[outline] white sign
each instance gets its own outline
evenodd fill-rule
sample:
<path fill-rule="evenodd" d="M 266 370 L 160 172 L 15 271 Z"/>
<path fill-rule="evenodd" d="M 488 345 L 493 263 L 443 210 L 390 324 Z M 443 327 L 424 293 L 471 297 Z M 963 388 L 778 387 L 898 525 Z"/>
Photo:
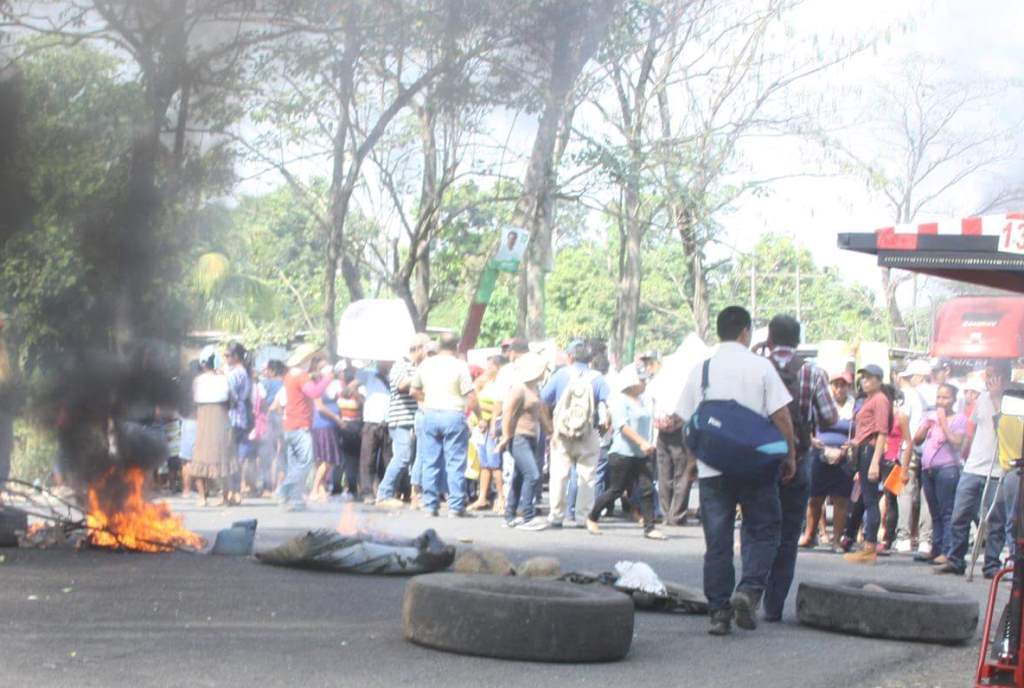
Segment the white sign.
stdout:
<path fill-rule="evenodd" d="M 400 299 L 365 299 L 349 304 L 338 323 L 337 353 L 340 357 L 368 361 L 398 361 L 408 354 L 409 346 L 416 331 L 404 301 Z"/>

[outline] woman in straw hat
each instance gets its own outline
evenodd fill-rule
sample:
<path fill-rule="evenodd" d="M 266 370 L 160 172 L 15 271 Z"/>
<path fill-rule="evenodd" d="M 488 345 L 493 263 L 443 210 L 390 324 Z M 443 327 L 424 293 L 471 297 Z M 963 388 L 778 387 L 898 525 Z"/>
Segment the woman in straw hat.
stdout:
<path fill-rule="evenodd" d="M 628 366 L 618 375 L 616 387 L 619 393 L 612 396 L 609 403 L 609 411 L 614 435 L 609 454 L 609 488 L 596 500 L 585 524 L 589 532 L 596 535 L 602 533 L 597 523 L 601 513 L 623 495 L 627 488 L 636 483 L 640 498 L 640 506 L 643 517 L 644 537 L 657 540 L 665 540 L 667 536 L 654 528 L 654 489 L 650 458 L 656 448 L 650 441 L 652 426 L 652 411 L 639 399 L 645 387 L 635 366 Z"/>
<path fill-rule="evenodd" d="M 521 381 L 511 386 L 505 397 L 502 413 L 502 437 L 497 446 L 497 451 L 500 456 L 508 449 L 514 461 L 514 471 L 506 502 L 505 515 L 505 526 L 526 530 L 537 531 L 545 529 L 548 525 L 546 519 L 536 517 L 535 502 L 535 490 L 539 487 L 540 471 L 538 458 L 540 450 L 539 439 L 542 428 L 549 437 L 553 431 L 550 415 L 547 407 L 541 400 L 538 386 L 546 371 L 546 363 L 538 354 L 526 353 L 519 357 L 515 365 Z M 517 508 L 522 505 L 523 517 L 517 517 Z"/>

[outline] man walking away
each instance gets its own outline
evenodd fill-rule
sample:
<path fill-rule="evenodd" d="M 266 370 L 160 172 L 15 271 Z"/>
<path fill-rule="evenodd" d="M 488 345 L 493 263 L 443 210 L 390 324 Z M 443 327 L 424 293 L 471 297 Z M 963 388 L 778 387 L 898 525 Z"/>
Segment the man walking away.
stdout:
<path fill-rule="evenodd" d="M 395 496 L 400 492 L 399 483 L 404 473 L 408 473 L 413 457 L 415 437 L 414 430 L 415 418 L 418 408 L 417 400 L 411 395 L 411 383 L 417 367 L 426 356 L 426 346 L 430 340 L 428 335 L 420 333 L 414 336 L 410 344 L 408 356 L 392 366 L 389 377 L 390 395 L 387 420 L 392 449 L 392 459 L 388 464 L 377 493 L 377 505 L 388 507 L 399 507 L 403 504 Z"/>
<path fill-rule="evenodd" d="M 733 617 L 740 628 L 756 629 L 756 613 L 778 551 L 782 518 L 778 482 L 725 476 L 699 459 L 697 465 L 702 523 L 706 544 L 703 573 L 703 584 L 711 615 L 709 634 L 720 635 L 730 634 Z M 707 390 L 702 391 L 702 365 L 695 366 L 685 384 L 677 413 L 685 421 L 689 420 L 703 400 L 732 400 L 772 421 L 787 441 L 790 449 L 779 470 L 783 484 L 792 480 L 795 472 L 794 437 L 788 405 L 792 399 L 771 361 L 749 351 L 752 324 L 750 314 L 739 306 L 729 306 L 718 314 L 716 326 L 720 344 L 710 359 Z M 734 552 L 734 529 L 737 505 L 742 509 L 741 547 L 742 551 L 742 574 L 739 584 L 735 585 Z"/>
<path fill-rule="evenodd" d="M 391 390 L 389 386 L 389 376 L 392 366 L 391 361 L 379 361 L 357 373 L 357 378 L 363 398 L 363 421 L 360 456 L 359 495 L 361 501 L 373 502 L 380 481 L 390 461 L 392 452 L 387 420 L 391 396 Z"/>
<path fill-rule="evenodd" d="M 764 599 L 765 617 L 768 622 L 781 621 L 783 608 L 794 576 L 799 538 L 810 494 L 811 440 L 817 427 L 830 428 L 838 421 L 839 411 L 830 392 L 828 375 L 820 368 L 799 358 L 796 353 L 801 334 L 800 322 L 788 315 L 778 315 L 772 319 L 769 325 L 768 345 L 772 362 L 793 399 L 789 405 L 793 428 L 797 467 L 794 479 L 779 488 L 782 519 L 779 549 L 770 573 Z"/>
<path fill-rule="evenodd" d="M 422 362 L 412 380 L 411 387 L 415 395 L 422 400 L 423 416 L 419 440 L 421 444 L 419 457 L 423 460 L 423 508 L 436 517 L 439 509 L 438 478 L 443 469 L 447 476 L 449 518 L 466 517 L 464 478 L 470 432 L 465 413 L 476 408 L 476 397 L 469 369 L 466 363 L 456 356 L 459 340 L 455 334 L 447 333 L 440 338 L 438 354 Z"/>
<path fill-rule="evenodd" d="M 950 547 L 945 553 L 947 561 L 935 569 L 936 573 L 962 575 L 965 571 L 971 523 L 980 515 L 984 518 L 997 496 L 1003 471 L 997 460 L 997 444 L 995 420 L 998 415 L 1005 387 L 1011 376 L 1011 368 L 1008 360 L 992 360 L 985 369 L 986 391 L 979 396 L 972 412 L 971 421 L 976 427 L 969 454 L 957 486 L 951 523 Z M 986 578 L 993 578 L 1001 566 L 1000 557 L 1005 541 L 1005 509 L 992 509 L 986 532 L 983 572 Z M 981 503 L 985 493 L 985 504 Z"/>
<path fill-rule="evenodd" d="M 283 427 L 285 433 L 286 459 L 286 475 L 278 491 L 279 502 L 291 512 L 305 509 L 304 495 L 307 477 L 314 461 L 311 431 L 314 409 L 314 400 L 320 398 L 333 378 L 330 365 L 319 371 L 324 360 L 318 347 L 308 344 L 299 346 L 288 362 L 290 369 L 282 382 L 286 397 Z"/>
<path fill-rule="evenodd" d="M 554 432 L 550 444 L 550 483 L 549 487 L 550 509 L 549 521 L 552 527 L 561 528 L 565 517 L 566 493 L 572 467 L 576 467 L 578 485 L 575 507 L 575 514 L 589 514 L 593 506 L 596 467 L 600 448 L 600 438 L 598 430 L 598 409 L 601 404 L 606 404 L 609 396 L 609 388 L 603 376 L 588 366 L 592 357 L 590 349 L 583 341 L 574 341 L 567 349 L 569 364 L 556 372 L 542 390 L 542 399 L 553 411 Z"/>

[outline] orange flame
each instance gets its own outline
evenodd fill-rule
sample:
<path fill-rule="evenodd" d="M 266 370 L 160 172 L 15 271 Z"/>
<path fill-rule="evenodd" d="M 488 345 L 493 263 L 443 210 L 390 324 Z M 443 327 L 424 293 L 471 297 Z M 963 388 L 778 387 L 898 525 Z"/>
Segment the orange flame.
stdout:
<path fill-rule="evenodd" d="M 132 467 L 124 470 L 115 468 L 108 471 L 94 484 L 89 487 L 88 494 L 89 509 L 86 518 L 90 544 L 100 547 L 148 552 L 170 552 L 182 547 L 199 549 L 205 545 L 203 538 L 184 527 L 181 517 L 175 516 L 165 502 L 152 503 L 146 500 L 143 491 L 145 476 L 143 469 Z"/>
<path fill-rule="evenodd" d="M 343 505 L 341 517 L 336 529 L 339 534 L 346 536 L 357 536 L 361 531 L 359 519 L 356 514 L 353 504 L 350 502 Z"/>

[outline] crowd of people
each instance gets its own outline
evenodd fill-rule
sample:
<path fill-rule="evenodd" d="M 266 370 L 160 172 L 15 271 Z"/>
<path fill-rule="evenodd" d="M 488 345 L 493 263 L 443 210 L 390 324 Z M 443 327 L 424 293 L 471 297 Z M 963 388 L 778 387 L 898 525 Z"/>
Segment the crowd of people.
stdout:
<path fill-rule="evenodd" d="M 752 347 L 752 321 L 745 309 L 729 306 L 717 316 L 718 345 L 707 360 L 690 366 L 689 377 L 669 380 L 658 352 L 648 352 L 613 372 L 605 349 L 598 343 L 574 340 L 563 352 L 539 354 L 523 339 L 510 337 L 482 368 L 467 363 L 455 335 L 415 335 L 404 359 L 359 365 L 345 359 L 333 365 L 318 347 L 301 344 L 287 361 L 271 360 L 258 372 L 250 368 L 248 351 L 234 341 L 221 352 L 210 346 L 196 360 L 172 439 L 172 466 L 180 466 L 181 486 L 204 506 L 215 482 L 224 506 L 254 495 L 273 496 L 290 512 L 334 496 L 387 509 L 420 509 L 429 515 L 463 519 L 486 509 L 500 514 L 503 527 L 532 532 L 574 526 L 600 536 L 602 520 L 616 513 L 637 523 L 644 538 L 667 539 L 659 525 L 680 526 L 699 520 L 705 535 L 704 587 L 712 610 L 710 633 L 756 627 L 758 608 L 769 622 L 780 619 L 801 547 L 841 552 L 850 564 L 873 564 L 904 539 L 919 561 L 931 563 L 937 573 L 964 574 L 973 523 L 987 519 L 983 573 L 989 578 L 999 569 L 1013 514 L 1017 481 L 1001 479 L 1020 452 L 1020 420 L 998 416 L 1001 396 L 1012 375 L 1009 361 L 994 361 L 954 382 L 949 362 L 912 360 L 889 379 L 881 364 L 866 364 L 857 370 L 846 360 L 829 370 L 800 355 L 801 324 L 786 314 L 771 319 L 767 341 Z M 775 426 L 789 448 L 777 465 L 777 480 L 754 479 L 718 470 L 687 446 L 687 425 L 707 400 L 733 400 Z M 738 583 L 733 561 L 736 518 L 741 520 L 742 569 Z M 693 484 L 699 485 L 699 511 L 690 507 Z"/>

